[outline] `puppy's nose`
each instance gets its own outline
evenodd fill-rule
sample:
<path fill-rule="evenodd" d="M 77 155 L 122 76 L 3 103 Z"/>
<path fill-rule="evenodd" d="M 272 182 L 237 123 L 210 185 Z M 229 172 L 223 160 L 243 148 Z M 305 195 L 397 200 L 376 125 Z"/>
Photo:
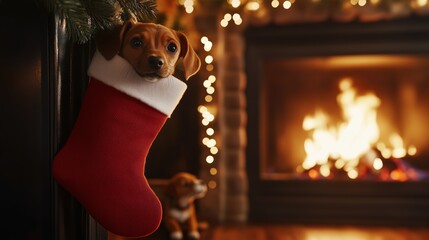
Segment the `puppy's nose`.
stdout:
<path fill-rule="evenodd" d="M 150 67 L 156 70 L 157 70 L 161 69 L 164 63 L 164 60 L 162 58 L 154 56 L 150 56 L 148 60 L 149 62 Z"/>

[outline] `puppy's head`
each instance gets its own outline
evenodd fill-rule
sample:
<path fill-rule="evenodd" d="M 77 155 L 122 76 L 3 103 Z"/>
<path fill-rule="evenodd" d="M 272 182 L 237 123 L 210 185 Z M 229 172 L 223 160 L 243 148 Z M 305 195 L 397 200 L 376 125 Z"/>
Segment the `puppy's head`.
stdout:
<path fill-rule="evenodd" d="M 199 179 L 195 176 L 191 174 L 182 172 L 175 175 L 171 178 L 166 190 L 168 195 L 176 199 L 187 199 L 191 198 L 195 199 L 204 197 L 207 191 L 207 186 L 203 182 L 203 181 Z"/>
<path fill-rule="evenodd" d="M 137 73 L 146 79 L 150 79 L 154 81 L 164 78 L 173 74 L 175 69 L 175 66 L 179 58 L 182 57 L 185 77 L 187 81 L 193 75 L 197 73 L 201 65 L 201 61 L 194 50 L 189 43 L 187 37 L 182 33 L 173 30 L 158 24 L 148 23 L 142 23 L 127 22 L 123 26 L 119 27 L 112 31 L 104 31 L 97 34 L 96 41 L 97 48 L 104 57 L 109 60 L 118 54 L 128 61 L 133 67 Z"/>

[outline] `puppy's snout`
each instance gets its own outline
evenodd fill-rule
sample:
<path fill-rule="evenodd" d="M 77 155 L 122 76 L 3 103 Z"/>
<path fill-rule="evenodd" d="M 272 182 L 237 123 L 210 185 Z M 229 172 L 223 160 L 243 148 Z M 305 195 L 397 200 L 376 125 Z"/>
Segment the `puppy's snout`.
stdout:
<path fill-rule="evenodd" d="M 160 57 L 152 56 L 150 56 L 148 60 L 149 62 L 149 66 L 153 69 L 157 70 L 161 69 L 164 64 L 164 60 Z"/>

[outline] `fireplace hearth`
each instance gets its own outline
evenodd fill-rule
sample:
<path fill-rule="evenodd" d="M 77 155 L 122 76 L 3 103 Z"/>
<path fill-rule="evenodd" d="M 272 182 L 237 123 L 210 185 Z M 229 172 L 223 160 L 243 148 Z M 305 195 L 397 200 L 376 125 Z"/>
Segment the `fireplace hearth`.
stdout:
<path fill-rule="evenodd" d="M 429 116 L 429 33 L 429 18 L 414 18 L 367 23 L 358 22 L 346 23 L 330 22 L 281 26 L 272 25 L 247 28 L 246 35 L 247 112 L 248 116 L 247 170 L 249 179 L 249 220 L 254 221 L 271 221 L 301 223 L 336 224 L 425 225 L 429 224 L 429 148 L 427 120 Z M 354 119 L 346 117 L 355 114 Z M 350 126 L 358 127 L 351 130 Z"/>

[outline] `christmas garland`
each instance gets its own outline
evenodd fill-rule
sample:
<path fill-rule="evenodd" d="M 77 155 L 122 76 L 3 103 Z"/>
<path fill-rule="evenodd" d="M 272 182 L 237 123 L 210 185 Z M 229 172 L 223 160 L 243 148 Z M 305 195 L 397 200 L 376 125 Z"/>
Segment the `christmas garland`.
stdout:
<path fill-rule="evenodd" d="M 60 19 L 65 25 L 67 34 L 73 42 L 84 43 L 91 39 L 94 33 L 100 30 L 111 29 L 115 26 L 131 19 L 143 22 L 151 21 L 156 19 L 156 0 L 41 0 L 43 4 L 48 10 L 48 11 L 56 13 Z"/>

